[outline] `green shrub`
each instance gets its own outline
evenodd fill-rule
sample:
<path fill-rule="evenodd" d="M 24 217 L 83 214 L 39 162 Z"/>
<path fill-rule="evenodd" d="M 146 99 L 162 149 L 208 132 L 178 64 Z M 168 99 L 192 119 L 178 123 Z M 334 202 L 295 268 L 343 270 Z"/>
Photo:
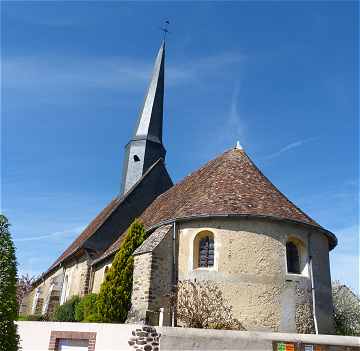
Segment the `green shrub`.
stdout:
<path fill-rule="evenodd" d="M 80 302 L 80 298 L 77 296 L 73 296 L 72 298 L 63 304 L 57 307 L 54 313 L 53 318 L 54 321 L 75 322 L 76 321 L 75 317 L 75 313 L 76 305 Z"/>
<path fill-rule="evenodd" d="M 94 322 L 98 321 L 97 305 L 96 304 L 97 298 L 97 294 L 93 293 L 92 293 L 83 297 L 80 301 L 76 306 L 75 309 L 75 320 L 81 322 L 79 321 L 90 322 Z"/>
<path fill-rule="evenodd" d="M 99 295 L 98 294 L 97 304 L 100 321 L 105 322 L 118 322 L 122 323 L 126 321 L 127 314 L 131 304 L 131 298 L 133 275 L 133 259 L 132 254 L 146 238 L 146 233 L 143 225 L 137 220 L 135 220 L 130 227 L 126 236 L 121 246 L 114 259 L 111 267 L 105 278 L 105 281 L 102 283 Z"/>
<path fill-rule="evenodd" d="M 17 319 L 19 321 L 47 321 L 49 320 L 49 316 L 47 315 L 19 315 Z"/>
<path fill-rule="evenodd" d="M 13 244 L 9 230 L 8 231 L 9 225 L 7 218 L 0 214 L 0 351 L 17 351 L 19 347 L 19 338 L 17 334 L 17 328 L 14 322 L 17 318 L 18 305 L 16 295 L 16 277 L 17 273 L 15 252 L 15 248 Z"/>

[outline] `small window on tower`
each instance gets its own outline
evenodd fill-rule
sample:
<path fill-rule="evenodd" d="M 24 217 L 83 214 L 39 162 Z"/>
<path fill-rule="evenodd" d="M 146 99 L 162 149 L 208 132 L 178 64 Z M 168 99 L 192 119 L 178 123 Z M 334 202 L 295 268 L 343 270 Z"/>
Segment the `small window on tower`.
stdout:
<path fill-rule="evenodd" d="M 300 261 L 299 252 L 298 248 L 295 243 L 294 243 L 290 241 L 286 243 L 286 247 L 287 265 L 287 269 L 288 273 L 300 274 Z"/>
<path fill-rule="evenodd" d="M 135 162 L 139 162 L 140 160 L 140 158 L 136 155 L 133 156 Z"/>

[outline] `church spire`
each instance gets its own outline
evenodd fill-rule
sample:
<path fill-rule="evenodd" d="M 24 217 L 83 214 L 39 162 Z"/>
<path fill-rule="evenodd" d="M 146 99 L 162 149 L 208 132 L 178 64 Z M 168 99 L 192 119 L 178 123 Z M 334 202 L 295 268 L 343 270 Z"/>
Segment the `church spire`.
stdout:
<path fill-rule="evenodd" d="M 134 139 L 145 138 L 162 143 L 163 105 L 164 91 L 164 74 L 165 52 L 165 42 L 163 41 L 158 53 L 155 63 L 152 76 L 147 93 L 145 97 L 144 104 L 138 119 L 134 136 Z"/>
<path fill-rule="evenodd" d="M 138 118 L 135 130 L 132 138 L 126 146 L 121 189 L 121 195 L 127 192 L 141 177 L 149 168 L 150 166 L 160 158 L 165 158 L 166 151 L 162 143 L 163 115 L 164 83 L 165 47 L 165 41 L 163 41 L 157 55 L 151 79 L 141 112 Z"/>

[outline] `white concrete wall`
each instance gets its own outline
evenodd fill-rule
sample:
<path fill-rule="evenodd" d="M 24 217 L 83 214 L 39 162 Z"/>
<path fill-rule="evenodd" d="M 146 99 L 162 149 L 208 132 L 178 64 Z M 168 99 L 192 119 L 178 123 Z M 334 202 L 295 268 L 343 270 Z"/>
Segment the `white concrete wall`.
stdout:
<path fill-rule="evenodd" d="M 360 350 L 360 338 L 356 337 L 350 337 L 326 335 L 310 335 L 300 334 L 255 332 L 194 329 L 186 328 L 156 327 L 157 332 L 161 333 L 160 346 L 160 351 L 170 350 L 174 351 L 179 350 L 219 350 L 223 351 L 228 350 L 272 350 L 272 342 L 276 341 L 293 342 L 322 345 L 333 345 L 327 350 L 331 351 Z M 51 331 L 60 331 L 97 332 L 96 338 L 95 351 L 124 351 L 133 350 L 128 344 L 128 340 L 132 336 L 132 332 L 141 326 L 130 324 L 114 324 L 51 322 L 17 322 L 18 326 L 18 332 L 20 336 L 22 351 L 47 351 L 48 349 Z M 343 347 L 348 345 L 351 349 Z"/>
<path fill-rule="evenodd" d="M 20 344 L 22 348 L 22 351 L 48 351 L 51 331 L 65 331 L 88 332 L 97 332 L 95 350 L 98 351 L 120 351 L 131 350 L 128 344 L 128 340 L 132 336 L 131 332 L 137 328 L 139 328 L 135 325 L 127 324 L 83 323 L 55 322 L 17 322 L 18 326 L 18 333 L 20 336 Z"/>

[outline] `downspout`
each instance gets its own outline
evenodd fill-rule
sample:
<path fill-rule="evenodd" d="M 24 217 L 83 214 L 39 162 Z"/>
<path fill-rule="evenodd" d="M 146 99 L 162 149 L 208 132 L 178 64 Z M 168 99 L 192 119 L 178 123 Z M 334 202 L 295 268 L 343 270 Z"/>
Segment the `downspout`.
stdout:
<path fill-rule="evenodd" d="M 172 276 L 172 294 L 174 294 L 173 298 L 173 302 L 174 304 L 171 308 L 171 326 L 174 327 L 176 326 L 176 295 L 175 297 L 176 291 L 176 287 L 177 283 L 176 274 L 176 222 L 174 219 L 173 223 L 172 244 L 173 263 Z"/>
<path fill-rule="evenodd" d="M 309 258 L 309 267 L 311 283 L 312 300 L 313 320 L 314 320 L 315 334 L 319 334 L 318 330 L 318 326 L 316 314 L 316 309 L 315 290 L 314 285 L 313 268 L 313 264 L 311 246 L 311 237 L 312 233 L 311 232 L 309 236 L 308 234 L 308 238 Z"/>

